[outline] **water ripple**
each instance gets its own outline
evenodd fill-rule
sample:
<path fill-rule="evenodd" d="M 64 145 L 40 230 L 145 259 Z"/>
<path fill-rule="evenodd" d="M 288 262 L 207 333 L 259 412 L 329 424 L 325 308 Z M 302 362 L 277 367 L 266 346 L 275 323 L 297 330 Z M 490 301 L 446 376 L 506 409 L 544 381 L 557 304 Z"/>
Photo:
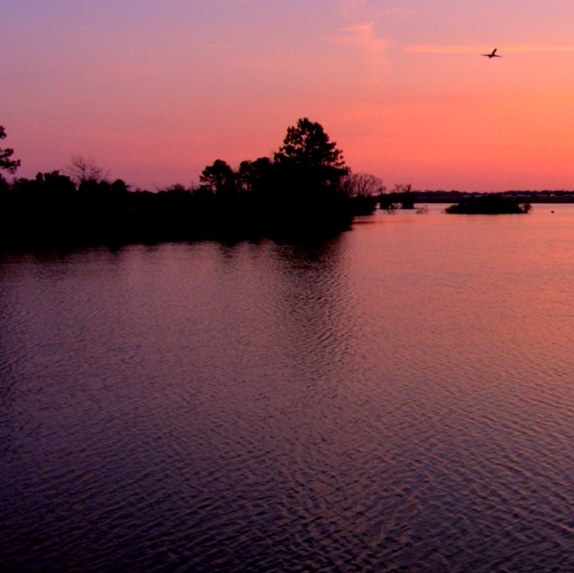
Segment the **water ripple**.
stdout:
<path fill-rule="evenodd" d="M 568 261 L 558 258 L 551 264 L 535 239 L 544 236 L 546 245 L 561 243 L 556 228 L 532 218 L 530 251 L 509 227 L 484 220 L 472 225 L 430 214 L 414 226 L 407 219 L 383 219 L 323 245 L 167 245 L 154 249 L 132 247 L 112 256 L 102 251 L 88 251 L 55 260 L 10 259 L 0 273 L 0 514 L 0 559 L 11 572 L 49 571 L 273 572 L 537 572 L 573 570 L 574 505 L 574 387 L 569 380 L 573 362 L 569 346 L 572 299 Z"/>

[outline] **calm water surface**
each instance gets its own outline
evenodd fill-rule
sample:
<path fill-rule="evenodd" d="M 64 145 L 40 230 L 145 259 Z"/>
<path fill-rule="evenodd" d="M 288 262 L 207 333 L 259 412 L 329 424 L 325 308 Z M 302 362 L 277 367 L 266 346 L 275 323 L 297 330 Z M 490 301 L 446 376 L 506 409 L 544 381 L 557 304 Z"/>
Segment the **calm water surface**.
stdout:
<path fill-rule="evenodd" d="M 0 564 L 9 572 L 417 572 L 574 572 L 574 206 L 537 205 L 529 216 L 448 216 L 434 206 L 429 214 L 385 213 L 359 221 L 352 232 L 316 245 L 240 244 L 232 247 L 213 243 L 129 247 L 113 253 L 103 249 L 64 254 L 3 256 L 0 265 Z"/>

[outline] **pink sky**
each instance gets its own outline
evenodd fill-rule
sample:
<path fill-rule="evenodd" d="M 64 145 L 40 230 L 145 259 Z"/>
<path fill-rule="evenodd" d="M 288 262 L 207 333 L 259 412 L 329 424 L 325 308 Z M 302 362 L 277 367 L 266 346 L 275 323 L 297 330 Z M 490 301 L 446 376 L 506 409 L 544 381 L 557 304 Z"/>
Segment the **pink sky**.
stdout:
<path fill-rule="evenodd" d="M 114 178 L 121 177 L 132 185 L 152 189 L 176 183 L 192 184 L 206 165 L 221 157 L 236 168 L 240 161 L 270 154 L 280 146 L 287 127 L 303 115 L 321 123 L 345 154 L 349 167 L 382 177 L 387 187 L 406 182 L 419 189 L 500 190 L 509 189 L 574 189 L 574 42 L 571 31 L 574 13 L 573 0 L 480 0 L 164 0 L 28 0 L 3 6 L 0 41 L 0 121 L 9 135 L 2 145 L 13 147 L 23 165 L 18 175 L 31 177 L 38 171 L 64 169 L 74 154 L 92 158 Z M 496 47 L 503 57 L 490 60 L 479 55 Z"/>

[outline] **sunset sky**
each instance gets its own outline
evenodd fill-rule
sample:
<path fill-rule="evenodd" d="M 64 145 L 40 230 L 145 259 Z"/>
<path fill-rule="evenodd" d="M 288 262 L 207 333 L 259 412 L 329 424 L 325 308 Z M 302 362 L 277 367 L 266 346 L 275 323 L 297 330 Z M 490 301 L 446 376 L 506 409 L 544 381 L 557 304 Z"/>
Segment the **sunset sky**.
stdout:
<path fill-rule="evenodd" d="M 12 147 L 23 165 L 17 175 L 31 177 L 38 171 L 64 170 L 74 154 L 92 158 L 114 178 L 121 177 L 134 187 L 154 189 L 175 183 L 192 184 L 206 165 L 221 157 L 236 168 L 241 160 L 269 155 L 280 146 L 287 127 L 303 116 L 319 122 L 342 150 L 350 168 L 382 177 L 386 186 L 409 182 L 417 189 L 503 190 L 508 189 L 574 189 L 574 0 L 205 0 L 3 0 L 1 9 L 0 62 L 0 121 L 9 136 L 0 145 Z M 503 58 L 480 57 L 496 47 Z"/>

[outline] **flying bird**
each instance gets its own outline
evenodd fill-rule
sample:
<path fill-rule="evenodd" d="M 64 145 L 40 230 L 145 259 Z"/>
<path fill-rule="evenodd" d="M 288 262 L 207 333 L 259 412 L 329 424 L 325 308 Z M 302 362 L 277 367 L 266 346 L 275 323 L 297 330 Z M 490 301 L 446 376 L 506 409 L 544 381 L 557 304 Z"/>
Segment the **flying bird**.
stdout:
<path fill-rule="evenodd" d="M 497 52 L 497 48 L 494 48 L 492 52 L 484 54 L 481 54 L 481 55 L 489 58 L 490 59 L 494 57 L 502 57 L 495 52 Z"/>

